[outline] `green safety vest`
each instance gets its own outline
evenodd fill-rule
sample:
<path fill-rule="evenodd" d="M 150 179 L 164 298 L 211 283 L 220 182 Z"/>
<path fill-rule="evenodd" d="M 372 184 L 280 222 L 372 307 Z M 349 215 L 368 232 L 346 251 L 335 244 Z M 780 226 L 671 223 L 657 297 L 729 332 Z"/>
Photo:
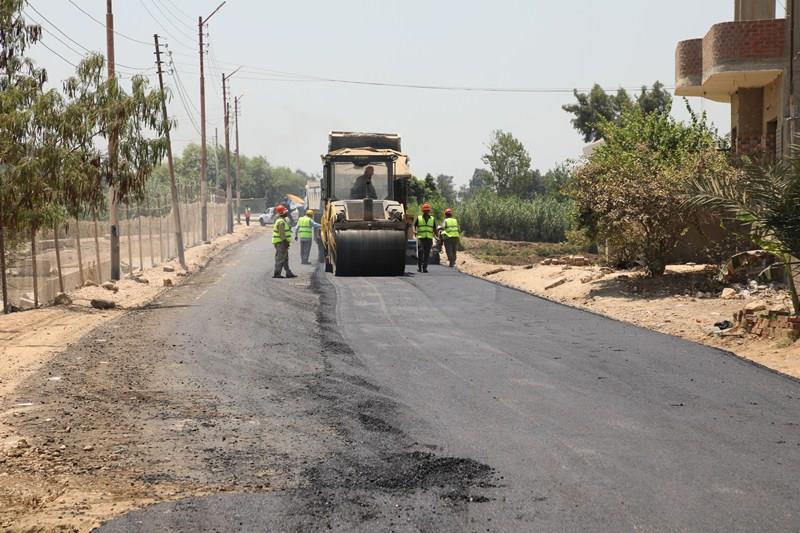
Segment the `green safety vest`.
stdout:
<path fill-rule="evenodd" d="M 426 222 L 423 215 L 419 215 L 417 221 L 417 239 L 433 239 L 434 235 L 435 220 L 433 216 L 430 216 Z"/>
<path fill-rule="evenodd" d="M 298 235 L 299 239 L 304 240 L 311 240 L 313 236 L 312 220 L 309 216 L 304 216 L 298 219 Z"/>
<path fill-rule="evenodd" d="M 273 244 L 279 244 L 282 242 L 291 242 L 291 232 L 287 220 L 280 216 L 275 222 L 273 226 L 273 230 L 272 241 Z M 280 228 L 282 225 L 284 228 L 284 232 L 285 238 L 283 239 L 280 238 Z"/>
<path fill-rule="evenodd" d="M 444 226 L 443 230 L 446 235 L 450 238 L 460 238 L 460 232 L 459 225 L 457 219 L 451 217 L 444 219 Z"/>

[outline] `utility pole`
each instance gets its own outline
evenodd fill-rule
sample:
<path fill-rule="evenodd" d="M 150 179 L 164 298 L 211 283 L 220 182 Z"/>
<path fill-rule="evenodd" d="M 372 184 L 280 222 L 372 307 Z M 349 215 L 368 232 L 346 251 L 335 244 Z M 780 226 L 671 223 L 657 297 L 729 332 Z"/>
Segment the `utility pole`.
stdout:
<path fill-rule="evenodd" d="M 238 121 L 239 115 L 239 102 L 242 97 L 234 97 L 235 137 L 236 146 L 235 150 L 236 154 L 236 202 L 237 224 L 241 224 L 241 220 L 240 203 L 241 199 L 240 182 L 240 173 L 241 169 L 240 164 L 239 133 Z"/>
<path fill-rule="evenodd" d="M 238 67 L 235 71 L 228 75 L 222 74 L 224 114 L 224 130 L 225 140 L 226 162 L 226 179 L 227 177 L 226 190 L 227 222 L 227 231 L 230 235 L 234 231 L 233 218 L 232 191 L 231 161 L 230 152 L 230 106 L 228 101 L 227 86 L 227 81 L 242 67 Z"/>
<path fill-rule="evenodd" d="M 162 109 L 163 119 L 167 125 L 166 131 L 168 167 L 170 176 L 171 186 L 171 196 L 175 229 L 176 246 L 180 265 L 183 269 L 187 269 L 184 252 L 183 238 L 177 188 L 174 167 L 173 157 L 168 119 L 166 100 L 163 81 L 163 74 L 160 48 L 159 41 L 159 37 L 156 33 L 154 37 L 156 61 L 159 83 L 162 99 Z"/>
<path fill-rule="evenodd" d="M 199 46 L 200 64 L 200 96 L 201 142 L 201 182 L 200 186 L 201 204 L 201 240 L 204 242 L 208 240 L 207 207 L 207 156 L 206 123 L 205 88 L 204 63 L 204 58 L 205 52 L 203 39 L 204 35 L 204 27 L 208 21 L 226 2 L 222 2 L 213 12 L 204 19 L 202 16 L 198 17 Z"/>
<path fill-rule="evenodd" d="M 108 152 L 109 164 L 108 168 L 109 196 L 110 250 L 110 276 L 111 280 L 121 280 L 120 251 L 120 238 L 119 231 L 117 190 L 114 184 L 114 176 L 117 160 L 117 132 L 113 129 L 109 132 L 108 145 Z M 107 40 L 107 60 L 108 76 L 110 83 L 115 77 L 114 24 L 112 0 L 107 0 L 106 28 Z M 98 276 L 101 279 L 101 265 L 97 264 Z M 98 282 L 103 281 L 98 278 Z"/>

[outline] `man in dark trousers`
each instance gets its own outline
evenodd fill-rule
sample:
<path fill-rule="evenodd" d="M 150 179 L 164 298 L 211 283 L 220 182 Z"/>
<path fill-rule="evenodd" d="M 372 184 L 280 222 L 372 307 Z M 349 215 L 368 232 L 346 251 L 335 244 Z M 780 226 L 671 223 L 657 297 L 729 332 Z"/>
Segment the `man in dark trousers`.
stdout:
<path fill-rule="evenodd" d="M 444 244 L 450 267 L 454 267 L 456 263 L 457 251 L 460 239 L 460 230 L 458 220 L 453 217 L 453 212 L 451 208 L 447 208 L 445 211 L 445 216 L 441 233 L 443 234 Z"/>
<path fill-rule="evenodd" d="M 428 264 L 435 231 L 435 222 L 434 217 L 430 214 L 431 208 L 429 204 L 425 203 L 422 207 L 422 215 L 418 216 L 415 222 L 415 228 L 418 244 L 418 272 L 428 273 Z"/>
<path fill-rule="evenodd" d="M 363 174 L 357 178 L 352 187 L 350 193 L 350 199 L 358 200 L 368 198 L 377 199 L 377 192 L 372 182 L 372 178 L 374 174 L 374 166 L 367 166 Z"/>
<path fill-rule="evenodd" d="M 287 219 L 289 212 L 283 205 L 277 205 L 276 210 L 279 216 L 275 222 L 273 228 L 272 241 L 276 250 L 274 272 L 273 278 L 283 278 L 282 271 L 286 272 L 285 278 L 294 278 L 297 276 L 289 269 L 289 251 L 292 235 L 289 223 Z"/>

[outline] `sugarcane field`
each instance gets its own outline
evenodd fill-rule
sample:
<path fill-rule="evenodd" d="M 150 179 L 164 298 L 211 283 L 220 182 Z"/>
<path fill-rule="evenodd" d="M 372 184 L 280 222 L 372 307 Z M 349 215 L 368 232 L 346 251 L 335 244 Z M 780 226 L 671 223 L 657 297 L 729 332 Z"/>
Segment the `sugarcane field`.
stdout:
<path fill-rule="evenodd" d="M 190 533 L 339 531 L 344 532 L 800 532 L 800 122 L 799 0 L 679 0 L 668 5 L 622 0 L 568 4 L 550 1 L 258 2 L 247 0 L 66 0 L 3 0 L 0 11 L 0 532 Z"/>

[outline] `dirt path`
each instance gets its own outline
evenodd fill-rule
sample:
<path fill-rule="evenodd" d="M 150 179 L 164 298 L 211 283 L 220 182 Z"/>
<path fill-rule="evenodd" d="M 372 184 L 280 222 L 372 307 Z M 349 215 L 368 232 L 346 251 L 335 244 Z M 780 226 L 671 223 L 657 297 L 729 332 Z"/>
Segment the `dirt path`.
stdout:
<path fill-rule="evenodd" d="M 102 516 L 112 515 L 131 505 L 142 505 L 169 497 L 176 490 L 167 483 L 153 485 L 135 477 L 117 475 L 114 466 L 131 458 L 121 456 L 128 435 L 137 434 L 136 420 L 121 414 L 137 412 L 129 408 L 142 393 L 143 373 L 153 366 L 147 357 L 157 357 L 158 349 L 115 360 L 107 349 L 122 328 L 137 328 L 136 318 L 131 325 L 123 323 L 131 312 L 142 312 L 152 301 L 169 295 L 164 280 L 176 287 L 195 277 L 187 277 L 175 262 L 166 264 L 173 272 L 165 272 L 164 265 L 144 271 L 141 276 L 148 284 L 125 279 L 117 283 L 117 293 L 98 287 L 86 287 L 69 293 L 74 304 L 0 316 L 0 499 L 0 527 L 10 527 L 14 530 L 85 530 Z M 187 250 L 188 275 L 201 272 L 230 247 L 262 232 L 259 226 L 237 226 L 234 234 L 221 237 L 212 243 Z M 89 407 L 106 403 L 123 407 L 111 420 Z M 88 304 L 93 297 L 115 301 L 116 309 L 100 312 Z M 107 438 L 110 426 L 118 430 L 115 438 Z M 187 405 L 192 403 L 191 395 L 186 397 Z M 36 513 L 37 509 L 48 510 L 43 514 Z M 73 379 L 76 372 L 82 379 Z M 71 397 L 78 402 L 64 401 Z"/>
<path fill-rule="evenodd" d="M 724 300 L 709 287 L 703 265 L 672 265 L 663 279 L 647 280 L 638 272 L 605 271 L 595 266 L 576 266 L 537 264 L 522 266 L 489 264 L 465 253 L 459 256 L 458 270 L 548 299 L 594 312 L 656 331 L 680 337 L 711 346 L 721 348 L 783 373 L 800 379 L 800 342 L 794 344 L 739 335 L 717 336 L 713 334 L 714 324 L 724 320 L 732 320 L 733 315 L 750 302 L 762 302 L 767 308 L 788 306 L 789 300 L 785 291 L 764 290 L 746 299 Z"/>

